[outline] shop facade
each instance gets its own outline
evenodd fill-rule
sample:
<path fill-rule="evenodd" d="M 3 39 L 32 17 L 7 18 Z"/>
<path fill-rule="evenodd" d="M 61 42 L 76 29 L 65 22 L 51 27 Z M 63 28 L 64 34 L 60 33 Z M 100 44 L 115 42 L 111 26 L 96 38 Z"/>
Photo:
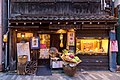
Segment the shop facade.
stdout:
<path fill-rule="evenodd" d="M 115 29 L 116 27 L 115 25 L 117 21 L 117 18 L 110 16 L 111 13 L 104 10 L 105 9 L 101 10 L 101 6 L 103 6 L 104 4 L 101 5 L 101 0 L 94 1 L 94 0 L 90 2 L 90 1 L 83 0 L 83 2 L 78 0 L 72 0 L 74 1 L 68 0 L 59 1 L 55 0 L 47 0 L 43 1 L 35 0 L 28 1 L 30 0 L 24 0 L 23 2 L 20 0 L 11 0 L 11 15 L 9 19 L 9 62 L 10 70 L 15 70 L 16 68 L 18 55 L 23 51 L 25 53 L 30 55 L 30 60 L 37 60 L 38 65 L 49 65 L 50 67 L 50 58 L 48 52 L 51 47 L 55 47 L 60 53 L 64 49 L 68 49 L 72 51 L 77 55 L 79 56 L 82 61 L 77 67 L 80 71 L 80 69 L 89 70 L 109 70 L 110 68 L 115 69 L 115 65 L 117 64 L 113 62 L 116 61 L 116 58 L 113 58 L 116 53 L 110 54 L 112 53 L 110 48 L 111 44 L 111 37 L 113 37 L 113 35 L 111 35 L 111 31 Z M 27 44 L 28 48 L 26 48 L 20 47 L 20 44 L 24 44 L 22 43 Z M 108 0 L 109 1 L 105 3 L 109 5 L 110 5 L 110 1 Z M 88 10 L 84 6 L 87 5 L 86 7 L 89 7 Z M 35 41 L 37 43 L 33 44 L 31 44 Z M 93 5 L 91 6 L 90 4 L 94 4 L 94 7 Z M 34 41 L 31 40 L 34 38 Z M 33 47 L 37 46 L 37 48 Z"/>

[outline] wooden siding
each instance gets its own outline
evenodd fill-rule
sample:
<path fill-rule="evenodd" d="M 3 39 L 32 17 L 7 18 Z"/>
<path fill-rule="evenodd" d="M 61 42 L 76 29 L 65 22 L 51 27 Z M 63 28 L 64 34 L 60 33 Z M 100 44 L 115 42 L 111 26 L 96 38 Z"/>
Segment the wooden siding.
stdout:
<path fill-rule="evenodd" d="M 89 2 L 87 1 L 96 2 L 100 2 L 102 0 L 11 0 L 11 2 Z"/>
<path fill-rule="evenodd" d="M 109 65 L 109 61 L 108 56 L 98 56 L 100 55 L 96 56 L 90 56 L 82 55 L 78 55 L 82 61 L 78 66 L 78 69 L 91 70 L 108 70 Z"/>
<path fill-rule="evenodd" d="M 106 37 L 109 37 L 109 30 L 104 30 L 106 29 L 102 30 L 98 29 L 98 30 L 93 29 L 93 30 L 89 28 L 90 29 L 82 30 L 77 30 L 76 32 L 76 36 L 77 38 L 86 37 L 104 37 L 102 38 Z"/>
<path fill-rule="evenodd" d="M 47 15 L 69 15 L 67 16 L 72 15 L 77 15 L 75 16 L 80 15 L 93 15 L 91 14 L 95 15 L 99 15 L 104 14 L 106 13 L 101 11 L 101 6 L 100 2 L 94 2 L 86 3 L 88 2 L 78 3 L 61 3 L 63 2 L 59 3 L 41 3 L 37 2 L 31 3 L 33 2 L 29 3 L 25 2 L 27 3 L 16 2 L 18 3 L 11 3 L 11 14 L 32 14 Z"/>

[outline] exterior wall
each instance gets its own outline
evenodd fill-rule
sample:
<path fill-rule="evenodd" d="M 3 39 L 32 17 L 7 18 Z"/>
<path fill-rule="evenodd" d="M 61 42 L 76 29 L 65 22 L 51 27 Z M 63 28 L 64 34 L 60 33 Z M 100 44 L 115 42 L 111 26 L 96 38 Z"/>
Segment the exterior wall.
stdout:
<path fill-rule="evenodd" d="M 2 71 L 2 0 L 0 0 L 0 71 Z"/>
<path fill-rule="evenodd" d="M 101 14 L 106 15 L 111 14 L 111 11 L 109 9 L 112 7 L 110 6 L 111 4 L 110 0 L 106 1 L 106 3 L 100 0 L 97 1 L 93 0 L 92 1 L 90 2 L 85 0 L 81 1 L 83 2 L 79 2 L 79 0 L 78 0 L 75 2 L 73 1 L 69 2 L 65 1 L 67 2 L 62 1 L 54 2 L 45 2 L 39 3 L 41 2 L 35 2 L 33 3 L 29 1 L 25 0 L 24 1 L 24 2 L 19 1 L 17 2 L 13 1 L 12 3 L 11 1 L 11 8 L 10 10 L 11 14 L 16 15 L 23 15 L 38 14 L 39 16 L 42 15 L 42 16 L 49 15 L 53 16 L 56 15 L 62 15 L 64 16 L 77 15 L 75 16 L 80 15 L 93 15 L 97 14 L 98 15 L 103 15 Z M 91 2 L 93 1 L 94 1 L 96 2 Z"/>
<path fill-rule="evenodd" d="M 99 14 L 98 16 L 104 15 L 108 15 L 111 14 L 111 11 L 106 12 L 104 8 L 102 11 L 101 6 L 105 8 L 106 8 L 104 3 L 102 6 L 100 2 L 99 1 L 99 6 L 97 2 L 95 5 L 89 5 L 93 3 L 84 2 L 83 4 L 81 3 L 64 3 L 60 2 L 56 3 L 44 3 L 38 4 L 37 2 L 33 3 L 31 2 L 27 3 L 23 2 L 14 2 L 16 3 L 11 3 L 11 7 L 10 11 L 11 9 L 10 13 L 11 11 L 11 16 L 24 15 L 28 16 L 31 15 L 40 16 L 40 14 L 41 14 L 45 13 L 44 17 L 45 15 L 50 16 L 47 14 L 49 14 L 49 12 L 51 16 L 58 15 L 66 16 L 73 15 L 77 15 L 77 16 L 85 14 L 85 15 L 89 15 L 93 16 L 97 14 Z M 15 50 L 12 48 L 16 47 L 13 45 L 15 45 L 15 41 L 13 40 L 15 37 L 14 35 L 13 37 L 13 32 L 15 32 L 14 28 L 13 31 L 11 28 L 10 32 L 9 49 L 9 56 L 10 70 L 15 70 L 16 67 L 13 68 L 13 66 L 14 66 L 17 64 L 13 62 L 16 62 L 16 56 L 14 59 L 13 55 L 16 54 Z M 109 58 L 110 62 L 109 60 L 110 64 L 110 69 L 111 71 L 115 71 L 116 67 L 116 53 L 113 53 L 113 55 L 110 51 L 109 55 L 110 54 L 109 56 L 110 60 Z M 114 40 L 114 38 L 111 38 L 116 35 L 111 35 L 111 32 L 109 36 L 111 40 Z M 109 3 L 105 3 L 108 4 L 110 6 L 111 3 L 107 2 Z M 82 6 L 79 5 L 82 4 Z M 38 14 L 39 14 L 39 15 L 35 15 Z M 51 11 L 52 13 L 50 13 Z"/>

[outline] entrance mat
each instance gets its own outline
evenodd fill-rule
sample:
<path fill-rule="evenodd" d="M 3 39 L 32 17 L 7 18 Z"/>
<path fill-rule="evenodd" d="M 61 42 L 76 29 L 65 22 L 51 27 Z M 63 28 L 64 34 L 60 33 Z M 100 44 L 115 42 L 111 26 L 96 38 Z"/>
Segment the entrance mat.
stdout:
<path fill-rule="evenodd" d="M 39 66 L 36 71 L 36 76 L 48 76 L 52 75 L 51 69 L 49 67 L 45 66 Z"/>

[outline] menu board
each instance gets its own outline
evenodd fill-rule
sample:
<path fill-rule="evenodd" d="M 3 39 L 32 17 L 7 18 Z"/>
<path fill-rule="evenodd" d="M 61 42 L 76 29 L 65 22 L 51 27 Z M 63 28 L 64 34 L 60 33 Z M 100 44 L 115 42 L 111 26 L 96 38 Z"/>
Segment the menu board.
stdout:
<path fill-rule="evenodd" d="M 64 61 L 52 61 L 52 68 L 62 68 L 63 62 Z"/>
<path fill-rule="evenodd" d="M 17 43 L 17 56 L 23 55 L 27 55 L 28 57 L 28 61 L 30 61 L 30 55 L 29 42 L 25 42 L 27 43 Z"/>
<path fill-rule="evenodd" d="M 48 59 L 49 57 L 49 49 L 45 48 L 47 49 L 40 49 L 40 54 L 39 58 L 42 59 Z"/>

